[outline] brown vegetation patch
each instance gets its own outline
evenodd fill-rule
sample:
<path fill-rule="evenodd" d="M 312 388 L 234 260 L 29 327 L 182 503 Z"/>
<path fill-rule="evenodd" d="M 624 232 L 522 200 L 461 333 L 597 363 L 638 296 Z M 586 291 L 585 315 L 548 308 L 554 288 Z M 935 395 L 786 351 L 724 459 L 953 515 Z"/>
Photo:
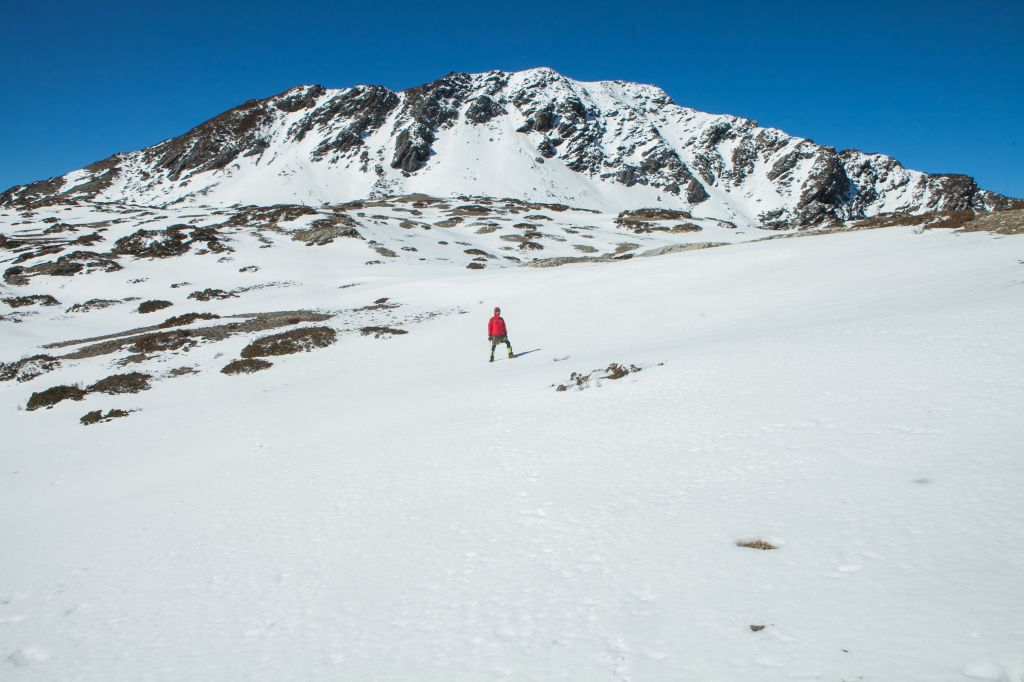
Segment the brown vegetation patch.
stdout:
<path fill-rule="evenodd" d="M 88 387 L 87 392 L 99 392 L 114 395 L 118 394 L 135 393 L 150 389 L 151 375 L 138 372 L 111 375 L 94 383 Z"/>
<path fill-rule="evenodd" d="M 105 414 L 100 410 L 92 411 L 81 417 L 80 422 L 83 425 L 90 425 L 104 422 L 108 422 L 116 418 L 121 418 L 129 416 L 130 411 L 116 409 L 112 409 Z"/>
<path fill-rule="evenodd" d="M 23 286 L 28 284 L 31 277 L 42 275 L 53 276 L 71 276 L 96 272 L 113 272 L 123 269 L 113 256 L 89 251 L 76 251 L 60 257 L 54 261 L 41 263 L 27 267 L 18 265 L 8 268 L 4 273 L 4 281 L 9 284 L 17 286 Z"/>
<path fill-rule="evenodd" d="M 271 362 L 257 358 L 246 358 L 233 361 L 221 369 L 222 373 L 230 375 L 241 374 L 249 374 L 269 368 L 273 366 Z"/>
<path fill-rule="evenodd" d="M 233 227 L 242 226 L 267 227 L 276 226 L 280 222 L 289 222 L 304 216 L 317 214 L 316 210 L 307 206 L 299 205 L 280 204 L 266 207 L 250 206 L 240 208 L 226 224 Z"/>
<path fill-rule="evenodd" d="M 174 304 L 169 301 L 163 300 L 151 300 L 140 303 L 137 309 L 137 313 L 146 314 L 170 307 Z"/>
<path fill-rule="evenodd" d="M 356 228 L 356 223 L 354 219 L 344 214 L 340 214 L 327 218 L 323 218 L 313 221 L 308 227 L 292 232 L 292 240 L 303 241 L 309 246 L 320 246 L 330 244 L 337 238 L 345 238 L 364 239 Z"/>
<path fill-rule="evenodd" d="M 171 317 L 162 322 L 159 326 L 163 328 L 188 325 L 199 320 L 207 320 L 220 319 L 219 315 L 211 313 L 189 313 Z"/>
<path fill-rule="evenodd" d="M 49 306 L 61 305 L 59 301 L 51 295 L 41 294 L 39 295 L 33 295 L 17 297 L 10 297 L 2 299 L 4 303 L 13 308 L 23 307 L 36 305 Z"/>
<path fill-rule="evenodd" d="M 563 392 L 571 388 L 582 390 L 589 387 L 592 379 L 601 379 L 618 380 L 632 373 L 636 373 L 642 371 L 641 367 L 634 365 L 624 365 L 617 363 L 610 363 L 608 367 L 603 370 L 595 370 L 590 373 L 585 374 L 581 372 L 572 372 L 566 383 L 557 385 L 555 390 L 559 392 Z"/>
<path fill-rule="evenodd" d="M 648 221 L 683 220 L 691 220 L 692 214 L 686 211 L 660 208 L 642 208 L 644 209 L 626 210 L 619 213 L 615 221 L 618 224 L 624 226 L 629 223 Z"/>
<path fill-rule="evenodd" d="M 451 228 L 456 226 L 462 222 L 464 219 L 458 216 L 455 216 L 450 218 L 434 223 L 435 226 L 443 228 Z"/>
<path fill-rule="evenodd" d="M 230 298 L 235 298 L 238 296 L 234 293 L 225 291 L 221 289 L 208 288 L 203 290 L 190 293 L 187 298 L 191 299 L 206 302 L 213 300 L 222 300 Z"/>
<path fill-rule="evenodd" d="M 493 209 L 477 204 L 471 204 L 456 207 L 450 211 L 450 215 L 455 216 L 481 216 L 490 214 Z"/>
<path fill-rule="evenodd" d="M 465 267 L 468 269 L 475 269 L 473 270 L 485 269 L 485 264 L 478 262 L 471 262 Z"/>
<path fill-rule="evenodd" d="M 48 372 L 52 371 L 60 366 L 60 360 L 48 355 L 40 354 L 9 363 L 0 363 L 0 381 L 7 381 L 16 380 L 20 382 L 28 381 Z"/>
<path fill-rule="evenodd" d="M 1024 234 L 1024 209 L 988 212 L 979 214 L 973 220 L 965 224 L 962 229 L 966 232 L 977 231 L 989 231 L 997 234 L 1008 235 L 1015 235 Z"/>
<path fill-rule="evenodd" d="M 50 388 L 40 392 L 35 392 L 31 395 L 27 404 L 27 410 L 32 411 L 44 407 L 49 408 L 64 400 L 70 400 L 81 401 L 87 394 L 88 392 L 77 386 L 59 385 Z"/>
<path fill-rule="evenodd" d="M 239 314 L 230 317 L 243 321 L 185 330 L 163 331 L 161 325 L 140 328 L 104 336 L 47 344 L 46 348 L 58 348 L 86 344 L 90 344 L 64 356 L 68 359 L 80 359 L 114 353 L 126 348 L 136 353 L 144 353 L 162 350 L 174 350 L 183 346 L 186 350 L 201 341 L 219 341 L 236 334 L 257 332 L 305 322 L 318 322 L 330 319 L 330 314 L 307 311 L 281 311 L 272 313 Z"/>
<path fill-rule="evenodd" d="M 98 299 L 91 299 L 83 303 L 74 304 L 65 311 L 69 313 L 87 312 L 92 310 L 105 308 L 122 303 L 122 300 Z"/>
<path fill-rule="evenodd" d="M 244 358 L 276 356 L 310 351 L 316 348 L 326 347 L 334 343 L 337 337 L 335 330 L 329 327 L 322 326 L 318 327 L 307 327 L 293 330 L 257 339 L 245 347 L 240 354 Z"/>
<path fill-rule="evenodd" d="M 360 329 L 361 334 L 365 336 L 372 335 L 376 338 L 385 338 L 391 335 L 403 335 L 409 333 L 405 330 L 383 326 L 367 326 Z"/>
<path fill-rule="evenodd" d="M 744 539 L 736 542 L 737 546 L 745 548 L 749 548 L 761 550 L 773 550 L 778 549 L 778 547 L 762 539 Z"/>

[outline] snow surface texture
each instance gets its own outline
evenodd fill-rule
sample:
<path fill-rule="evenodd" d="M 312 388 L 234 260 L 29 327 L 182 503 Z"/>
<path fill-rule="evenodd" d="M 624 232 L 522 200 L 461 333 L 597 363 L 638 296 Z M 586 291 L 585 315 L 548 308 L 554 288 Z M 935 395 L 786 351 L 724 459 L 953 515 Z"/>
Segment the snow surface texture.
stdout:
<path fill-rule="evenodd" d="M 0 382 L 0 679 L 8 680 L 452 680 L 1024 680 L 1024 458 L 1024 350 L 1024 237 L 902 227 L 760 241 L 661 256 L 542 269 L 494 266 L 526 253 L 514 243 L 467 225 L 403 228 L 373 214 L 404 215 L 428 225 L 450 217 L 451 207 L 399 205 L 347 209 L 364 239 L 319 233 L 320 247 L 293 237 L 332 211 L 287 219 L 90 205 L 0 214 L 9 249 L 27 257 L 3 289 L 0 359 L 72 355 L 100 341 L 47 345 L 92 337 L 137 338 L 137 330 L 186 313 L 220 314 L 172 328 L 191 332 L 246 320 L 238 314 L 298 310 L 332 317 L 139 354 L 128 347 L 71 359 L 32 379 Z M 78 249 L 109 253 L 118 238 L 184 221 L 198 227 L 232 221 L 172 258 L 118 256 L 119 270 L 59 274 L 33 267 Z M 220 373 L 256 337 L 311 326 L 330 326 L 338 341 L 310 352 L 267 358 L 274 366 L 247 376 Z M 605 255 L 629 232 L 596 213 L 593 229 L 566 233 L 584 214 L 549 210 L 540 230 L 572 241 L 534 238 L 558 256 L 590 241 Z M 127 372 L 151 374 L 150 390 L 112 395 L 95 390 L 47 409 L 25 410 L 31 394 Z M 502 307 L 518 359 L 487 364 L 486 321 L 494 304 Z M 175 251 L 175 239 L 144 235 L 127 246 L 141 253 Z M 83 427 L 81 415 L 118 409 L 129 416 Z M 616 380 L 600 378 L 611 362 L 640 369 Z M 757 538 L 778 547 L 765 552 L 736 545 Z M 170 301 L 157 312 L 137 313 L 140 302 Z M 654 233 L 659 245 L 694 235 Z M 93 247 L 61 243 L 96 233 Z M 484 258 L 484 271 L 464 269 L 471 256 Z M 568 380 L 572 372 L 592 376 L 581 388 Z M 498 258 L 463 253 L 477 247 Z"/>
<path fill-rule="evenodd" d="M 267 99 L 249 101 L 174 138 L 140 151 L 120 154 L 59 178 L 14 188 L 0 196 L 0 204 L 60 197 L 154 205 L 311 204 L 422 193 L 440 196 L 475 194 L 568 204 L 609 212 L 652 206 L 685 209 L 696 217 L 724 221 L 742 227 L 783 227 L 868 217 L 883 213 L 1024 207 L 1024 203 L 979 189 L 971 178 L 961 175 L 932 175 L 906 169 L 891 157 L 852 150 L 839 151 L 736 116 L 710 114 L 679 106 L 656 86 L 617 81 L 579 82 L 544 67 L 520 72 L 456 73 L 401 93 L 366 84 L 337 90 L 303 85 Z"/>

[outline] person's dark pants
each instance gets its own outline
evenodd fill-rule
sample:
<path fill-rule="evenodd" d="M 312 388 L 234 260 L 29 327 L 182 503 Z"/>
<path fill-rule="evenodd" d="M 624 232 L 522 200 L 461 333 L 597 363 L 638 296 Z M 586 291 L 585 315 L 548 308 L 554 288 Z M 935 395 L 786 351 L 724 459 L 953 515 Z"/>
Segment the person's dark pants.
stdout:
<path fill-rule="evenodd" d="M 506 335 L 501 335 L 499 336 L 494 336 L 490 337 L 491 343 L 491 360 L 494 356 L 495 349 L 499 344 L 503 343 L 507 345 L 508 354 L 510 357 L 514 354 L 510 343 Z"/>

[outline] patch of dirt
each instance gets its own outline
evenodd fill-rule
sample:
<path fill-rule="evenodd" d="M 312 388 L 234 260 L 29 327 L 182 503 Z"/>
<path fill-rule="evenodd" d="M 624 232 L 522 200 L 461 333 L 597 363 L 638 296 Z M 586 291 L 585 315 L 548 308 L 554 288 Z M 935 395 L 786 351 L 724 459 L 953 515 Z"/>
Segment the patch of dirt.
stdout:
<path fill-rule="evenodd" d="M 0 381 L 7 381 L 16 380 L 20 382 L 28 381 L 58 368 L 61 363 L 59 359 L 45 354 L 40 354 L 9 363 L 0 363 Z"/>
<path fill-rule="evenodd" d="M 51 295 L 40 294 L 38 295 L 33 295 L 17 297 L 10 297 L 2 299 L 4 303 L 13 308 L 23 307 L 36 305 L 49 306 L 61 305 L 59 301 Z"/>
<path fill-rule="evenodd" d="M 778 549 L 778 547 L 762 539 L 746 539 L 735 542 L 738 547 L 749 548 L 761 550 L 773 550 Z"/>
<path fill-rule="evenodd" d="M 233 361 L 221 369 L 222 373 L 230 375 L 239 374 L 249 374 L 272 367 L 274 364 L 268 361 L 256 358 L 246 358 Z"/>
<path fill-rule="evenodd" d="M 200 372 L 196 368 L 188 366 L 183 366 L 172 369 L 168 373 L 168 377 L 173 378 L 182 376 L 198 374 Z"/>
<path fill-rule="evenodd" d="M 108 422 L 116 418 L 128 417 L 131 411 L 127 411 L 118 409 L 112 409 L 105 414 L 100 410 L 92 411 L 81 417 L 80 422 L 83 425 L 90 425 L 98 423 Z"/>
<path fill-rule="evenodd" d="M 317 348 L 327 347 L 335 342 L 337 335 L 334 329 L 323 326 L 318 327 L 307 327 L 293 330 L 257 339 L 245 347 L 240 354 L 244 358 L 266 357 L 291 354 L 301 352 L 307 352 Z"/>
<path fill-rule="evenodd" d="M 372 335 L 376 338 L 386 338 L 392 335 L 403 335 L 409 333 L 405 330 L 383 326 L 367 326 L 360 329 L 361 334 L 364 336 Z"/>
<path fill-rule="evenodd" d="M 476 270 L 485 269 L 486 266 L 482 263 L 476 262 L 472 262 L 467 264 L 466 268 Z"/>
<path fill-rule="evenodd" d="M 748 627 L 750 627 L 751 631 L 756 632 L 763 630 L 766 626 L 762 624 L 752 624 Z"/>
<path fill-rule="evenodd" d="M 170 307 L 174 304 L 169 301 L 163 300 L 149 300 L 141 303 L 138 307 L 136 312 L 143 314 L 146 314 Z"/>
<path fill-rule="evenodd" d="M 81 401 L 87 394 L 88 392 L 77 386 L 59 385 L 50 388 L 40 392 L 34 392 L 29 398 L 26 409 L 30 412 L 40 408 L 49 408 L 64 400 L 70 400 Z"/>
<path fill-rule="evenodd" d="M 150 389 L 151 375 L 138 372 L 111 375 L 94 383 L 88 387 L 87 391 L 104 393 L 112 395 L 130 393 L 136 393 Z"/>

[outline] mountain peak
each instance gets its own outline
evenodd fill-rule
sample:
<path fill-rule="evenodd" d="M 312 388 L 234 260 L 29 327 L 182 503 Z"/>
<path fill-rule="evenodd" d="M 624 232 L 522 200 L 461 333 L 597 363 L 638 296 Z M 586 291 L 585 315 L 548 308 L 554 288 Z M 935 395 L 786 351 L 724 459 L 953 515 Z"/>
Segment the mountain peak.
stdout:
<path fill-rule="evenodd" d="M 399 91 L 369 84 L 331 90 L 319 85 L 301 85 L 263 100 L 250 100 L 170 140 L 139 151 L 116 156 L 65 176 L 7 190 L 0 198 L 5 203 L 74 198 L 156 205 L 184 202 L 213 205 L 291 203 L 318 204 L 418 192 L 442 197 L 463 194 L 501 196 L 613 210 L 659 205 L 738 225 L 781 227 L 866 217 L 881 213 L 961 209 L 984 210 L 1018 205 L 1017 201 L 979 189 L 970 177 L 929 175 L 907 169 L 889 157 L 847 150 L 842 152 L 740 118 L 708 114 L 678 106 L 657 86 L 618 81 L 581 82 L 543 66 L 520 71 L 452 72 L 432 82 Z"/>

